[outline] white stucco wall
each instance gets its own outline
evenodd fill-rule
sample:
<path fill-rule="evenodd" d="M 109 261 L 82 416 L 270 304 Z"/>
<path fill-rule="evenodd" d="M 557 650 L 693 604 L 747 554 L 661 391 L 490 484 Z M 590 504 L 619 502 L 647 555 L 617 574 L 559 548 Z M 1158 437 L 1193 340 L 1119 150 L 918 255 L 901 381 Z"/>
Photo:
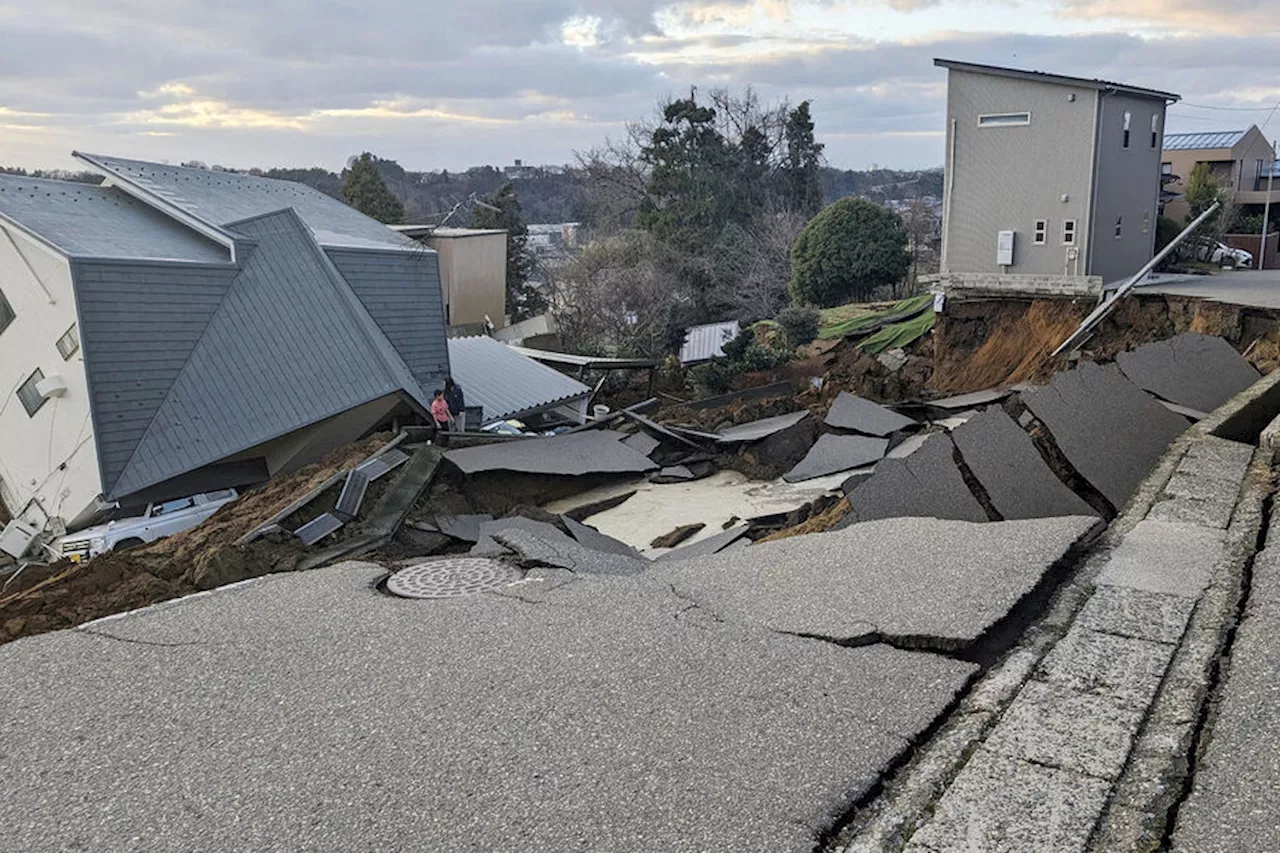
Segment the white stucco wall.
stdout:
<path fill-rule="evenodd" d="M 101 486 L 82 350 L 64 362 L 55 343 L 77 320 L 70 270 L 67 260 L 23 233 L 0 222 L 0 288 L 17 316 L 0 334 L 0 450 L 0 498 L 13 515 L 42 528 L 50 515 L 69 521 L 95 505 Z M 34 415 L 29 417 L 15 391 L 39 367 L 47 378 L 58 374 L 68 386 L 64 395 L 50 398 Z"/>

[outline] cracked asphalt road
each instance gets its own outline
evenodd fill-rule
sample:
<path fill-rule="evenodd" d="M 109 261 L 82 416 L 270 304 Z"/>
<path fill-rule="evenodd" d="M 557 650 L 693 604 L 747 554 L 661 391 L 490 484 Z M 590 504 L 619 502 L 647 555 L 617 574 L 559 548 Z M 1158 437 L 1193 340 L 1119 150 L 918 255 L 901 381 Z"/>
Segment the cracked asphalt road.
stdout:
<path fill-rule="evenodd" d="M 618 576 L 544 568 L 497 592 L 435 601 L 395 599 L 373 588 L 384 570 L 371 564 L 349 563 L 313 572 L 285 575 L 0 647 L 0 785 L 0 823 L 23 850 L 218 851 L 266 850 L 461 851 L 540 850 L 807 851 L 949 707 L 978 668 L 960 659 L 880 645 L 849 648 L 780 632 L 673 588 L 665 569 Z M 896 591 L 901 629 L 936 627 L 936 599 L 913 600 L 897 574 L 904 556 L 919 556 L 922 519 L 878 523 L 887 543 L 877 554 L 857 550 L 858 530 L 806 536 L 834 559 L 863 567 L 832 594 L 857 602 L 877 583 Z M 966 526 L 1023 543 L 1001 553 L 1029 564 L 1006 573 L 1010 588 L 986 604 L 992 619 L 1038 574 L 1028 562 L 1054 560 L 1093 520 L 1063 519 L 1054 528 L 1024 522 Z M 933 522 L 938 559 L 963 546 L 952 522 Z M 673 565 L 681 576 L 754 552 L 757 547 Z M 798 593 L 759 584 L 757 594 L 777 598 Z M 971 570 L 971 562 L 958 557 L 954 574 Z"/>
<path fill-rule="evenodd" d="M 848 649 L 719 621 L 676 616 L 687 604 L 654 579 L 577 576 L 568 584 L 525 582 L 518 599 L 487 594 L 444 601 L 396 600 L 371 588 L 383 570 L 366 564 L 346 564 L 312 573 L 273 577 L 244 587 L 71 631 L 18 641 L 0 648 L 0 781 L 9 793 L 0 803 L 0 823 L 24 851 L 462 850 L 811 850 L 817 837 L 942 712 L 975 669 L 969 663 L 884 647 Z"/>

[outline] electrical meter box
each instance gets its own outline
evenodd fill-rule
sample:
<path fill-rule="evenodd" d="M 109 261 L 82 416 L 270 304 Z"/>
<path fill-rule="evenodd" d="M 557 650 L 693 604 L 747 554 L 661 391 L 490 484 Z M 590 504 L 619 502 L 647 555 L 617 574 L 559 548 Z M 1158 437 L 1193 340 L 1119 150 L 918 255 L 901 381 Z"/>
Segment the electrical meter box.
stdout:
<path fill-rule="evenodd" d="M 996 265 L 1005 266 L 1013 265 L 1014 259 L 1015 233 L 1013 230 L 1003 230 L 998 232 L 997 257 Z"/>

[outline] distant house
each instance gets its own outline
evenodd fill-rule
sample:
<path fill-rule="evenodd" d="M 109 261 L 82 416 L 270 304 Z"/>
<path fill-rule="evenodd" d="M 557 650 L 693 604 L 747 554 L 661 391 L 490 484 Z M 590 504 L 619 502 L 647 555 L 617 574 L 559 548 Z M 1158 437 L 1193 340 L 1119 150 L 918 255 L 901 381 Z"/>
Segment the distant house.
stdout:
<path fill-rule="evenodd" d="M 101 186 L 0 175 L 0 374 L 0 499 L 12 514 L 38 527 L 87 524 L 111 503 L 132 506 L 221 488 L 250 485 L 307 463 L 397 416 L 421 416 L 449 367 L 436 254 L 318 191 L 295 183 L 93 155 L 75 154 L 110 182 Z"/>
<path fill-rule="evenodd" d="M 1077 277 L 1093 275 L 1110 282 L 1133 273 L 1152 257 L 1160 184 L 1161 147 L 1166 107 L 1178 95 L 1119 83 L 938 59 L 935 64 L 948 70 L 948 104 L 942 259 L 942 273 Z"/>
<path fill-rule="evenodd" d="M 483 326 L 490 322 L 495 329 L 505 327 L 507 232 L 502 229 L 481 229 L 402 225 L 391 227 L 403 234 L 418 240 L 435 250 L 439 256 L 441 289 L 448 326 Z"/>
<path fill-rule="evenodd" d="M 1276 158 L 1276 151 L 1255 125 L 1244 130 L 1166 134 L 1163 139 L 1162 174 L 1167 176 L 1166 189 L 1177 195 L 1165 204 L 1165 215 L 1180 222 L 1185 221 L 1190 211 L 1185 199 L 1179 197 L 1193 168 L 1200 163 L 1207 163 L 1211 173 L 1221 187 L 1231 193 L 1236 203 L 1245 207 L 1258 206 L 1258 213 L 1266 201 L 1268 176 Z M 1280 202 L 1280 183 L 1273 190 L 1272 203 Z"/>

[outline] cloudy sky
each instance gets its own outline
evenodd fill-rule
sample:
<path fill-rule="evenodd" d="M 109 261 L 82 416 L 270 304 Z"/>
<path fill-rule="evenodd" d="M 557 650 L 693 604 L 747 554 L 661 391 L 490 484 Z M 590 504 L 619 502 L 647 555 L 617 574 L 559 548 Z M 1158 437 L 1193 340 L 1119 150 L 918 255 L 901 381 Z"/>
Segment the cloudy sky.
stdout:
<path fill-rule="evenodd" d="M 830 164 L 850 168 L 940 165 L 946 73 L 931 64 L 936 56 L 1111 79 L 1178 92 L 1186 101 L 1171 111 L 1170 130 L 1231 129 L 1264 122 L 1280 97 L 1280 0 L 490 0 L 0 0 L 0 164 L 68 168 L 71 148 L 174 162 L 191 159 L 237 167 L 280 165 L 341 167 L 347 155 L 367 149 L 414 169 L 457 169 L 480 163 L 565 163 L 687 87 L 753 86 L 767 98 L 810 99 Z M 1280 136 L 1280 117 L 1266 131 Z"/>

